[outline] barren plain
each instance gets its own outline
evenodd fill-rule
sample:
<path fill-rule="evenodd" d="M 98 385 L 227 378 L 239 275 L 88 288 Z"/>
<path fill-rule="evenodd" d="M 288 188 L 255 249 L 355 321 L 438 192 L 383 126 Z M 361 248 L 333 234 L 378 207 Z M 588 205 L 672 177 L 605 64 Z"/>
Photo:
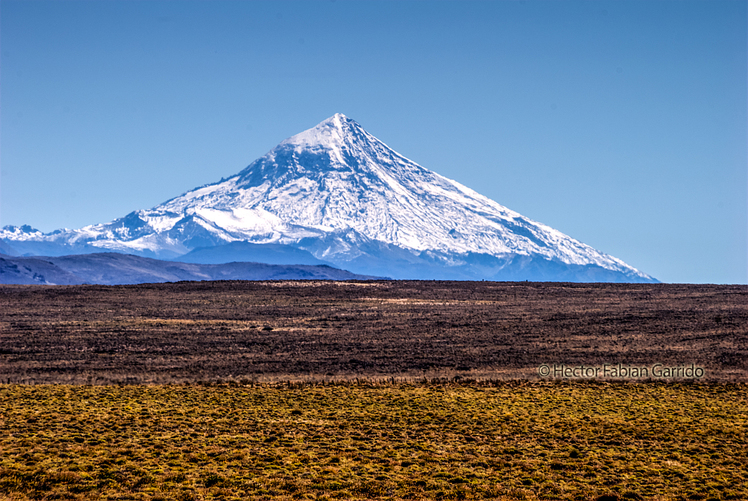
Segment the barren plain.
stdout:
<path fill-rule="evenodd" d="M 748 471 L 745 444 L 748 439 L 748 286 L 454 282 L 195 282 L 124 286 L 0 286 L 0 500 L 197 500 L 388 499 L 596 500 L 718 501 L 748 499 Z M 675 370 L 675 378 L 640 373 L 654 368 Z"/>
<path fill-rule="evenodd" d="M 475 379 L 538 379 L 541 365 L 551 369 L 550 379 L 563 378 L 562 368 L 647 367 L 651 378 L 652 367 L 702 367 L 704 381 L 748 381 L 748 287 L 724 285 L 609 284 L 394 281 L 333 282 L 329 281 L 259 282 L 219 281 L 117 286 L 0 286 L 0 383 L 147 383 L 308 381 L 458 378 Z"/>

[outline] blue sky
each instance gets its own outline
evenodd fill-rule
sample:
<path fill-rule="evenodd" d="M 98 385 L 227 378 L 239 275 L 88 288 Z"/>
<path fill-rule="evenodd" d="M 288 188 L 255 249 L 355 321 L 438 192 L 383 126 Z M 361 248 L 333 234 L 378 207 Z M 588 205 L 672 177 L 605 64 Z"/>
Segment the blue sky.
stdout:
<path fill-rule="evenodd" d="M 514 210 L 557 229 L 666 282 L 748 283 L 748 202 L 746 1 L 541 2 L 537 1 L 379 2 L 116 1 L 0 1 L 0 226 L 29 224 L 44 231 L 110 221 L 137 209 L 147 209 L 188 190 L 234 174 L 282 140 L 338 112 L 348 115 L 398 152 L 428 168 L 464 184 Z"/>

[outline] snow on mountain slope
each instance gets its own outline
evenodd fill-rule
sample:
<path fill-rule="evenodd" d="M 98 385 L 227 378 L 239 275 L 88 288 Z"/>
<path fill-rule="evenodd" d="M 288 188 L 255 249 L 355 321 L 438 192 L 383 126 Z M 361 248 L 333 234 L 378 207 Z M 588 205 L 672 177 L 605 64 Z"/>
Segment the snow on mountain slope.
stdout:
<path fill-rule="evenodd" d="M 137 211 L 112 222 L 43 236 L 27 234 L 23 238 L 59 241 L 101 249 L 175 256 L 199 247 L 210 247 L 236 241 L 293 245 L 309 251 L 317 258 L 343 265 L 363 255 L 362 242 L 377 242 L 409 251 L 414 255 L 430 254 L 447 267 L 464 264 L 464 255 L 485 254 L 508 261 L 520 256 L 577 266 L 593 266 L 623 274 L 632 279 L 651 280 L 648 276 L 609 255 L 602 253 L 547 226 L 529 219 L 454 181 L 428 170 L 400 155 L 363 129 L 358 123 L 341 114 L 337 114 L 313 128 L 291 137 L 229 179 L 195 189 L 149 210 Z M 0 237 L 12 242 L 22 238 L 17 229 L 2 231 Z"/>

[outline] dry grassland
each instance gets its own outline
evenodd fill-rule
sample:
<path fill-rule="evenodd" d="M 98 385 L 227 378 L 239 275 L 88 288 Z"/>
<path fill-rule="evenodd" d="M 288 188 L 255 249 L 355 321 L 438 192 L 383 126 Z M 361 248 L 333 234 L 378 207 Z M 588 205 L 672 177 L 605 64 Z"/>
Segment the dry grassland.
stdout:
<path fill-rule="evenodd" d="M 481 384 L 316 384 L 185 386 L 181 385 L 129 386 L 2 385 L 0 391 L 0 496 L 10 499 L 116 499 L 120 500 L 263 499 L 551 499 L 573 500 L 614 499 L 705 500 L 748 499 L 748 403 L 744 384 L 612 383 L 524 383 Z"/>
<path fill-rule="evenodd" d="M 659 500 L 748 500 L 748 290 L 747 286 L 434 282 L 206 282 L 127 286 L 0 286 L 0 399 L 0 500 L 125 500 L 334 499 Z M 651 366 L 680 367 L 694 364 L 706 371 L 703 378 L 652 378 L 540 379 L 539 366 Z"/>

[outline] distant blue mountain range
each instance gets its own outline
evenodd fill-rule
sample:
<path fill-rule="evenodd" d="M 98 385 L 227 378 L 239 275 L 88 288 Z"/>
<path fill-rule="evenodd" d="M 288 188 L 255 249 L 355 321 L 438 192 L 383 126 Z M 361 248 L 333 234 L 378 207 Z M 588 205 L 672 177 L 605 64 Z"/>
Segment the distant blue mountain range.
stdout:
<path fill-rule="evenodd" d="M 98 284 L 108 285 L 216 280 L 368 280 L 376 277 L 359 275 L 325 265 L 285 265 L 245 262 L 221 264 L 204 264 L 171 262 L 118 253 L 97 253 L 56 257 L 14 257 L 0 254 L 0 284 L 42 284 L 53 285 Z"/>

